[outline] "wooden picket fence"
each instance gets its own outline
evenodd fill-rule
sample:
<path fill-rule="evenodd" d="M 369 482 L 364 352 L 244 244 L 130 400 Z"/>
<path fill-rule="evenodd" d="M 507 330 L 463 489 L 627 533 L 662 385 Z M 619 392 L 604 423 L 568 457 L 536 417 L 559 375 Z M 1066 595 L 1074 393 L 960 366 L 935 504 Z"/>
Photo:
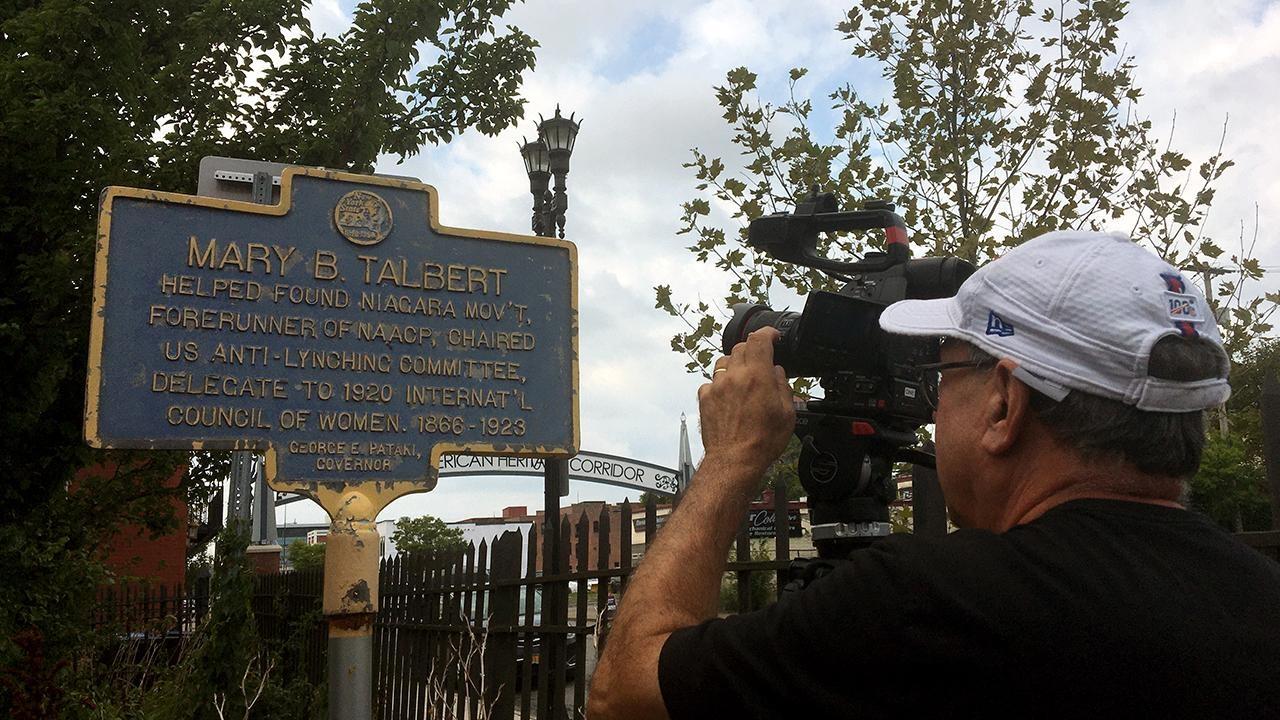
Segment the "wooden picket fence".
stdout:
<path fill-rule="evenodd" d="M 651 500 L 639 509 L 623 502 L 616 533 L 608 512 L 602 513 L 594 526 L 587 514 L 559 523 L 559 554 L 553 560 L 546 528 L 533 528 L 524 536 L 512 530 L 489 545 L 486 541 L 449 555 L 400 555 L 382 562 L 380 604 L 375 629 L 375 717 L 385 720 L 408 718 L 581 718 L 584 714 L 589 653 L 593 656 L 598 620 L 605 612 L 610 584 L 616 580 L 623 595 L 633 570 L 633 523 L 637 509 L 642 513 L 646 541 L 651 543 L 660 530 L 656 504 Z M 752 560 L 746 524 L 739 533 L 736 559 L 728 565 L 737 583 L 738 610 L 749 610 L 752 597 L 748 589 L 755 573 L 784 574 L 790 557 L 789 539 L 781 522 L 775 548 L 777 560 Z M 786 518 L 785 488 L 775 492 L 775 512 Z M 609 565 L 614 542 L 619 543 L 616 567 Z M 544 560 L 543 573 L 536 570 L 540 546 Z"/>
<path fill-rule="evenodd" d="M 277 653 L 277 672 L 284 678 L 305 677 L 312 686 L 319 686 L 327 676 L 327 626 L 322 616 L 323 573 L 319 570 L 305 572 L 295 572 L 261 575 L 255 577 L 252 606 L 259 636 L 267 646 Z"/>
<path fill-rule="evenodd" d="M 1234 536 L 1251 547 L 1274 560 L 1280 562 L 1280 530 L 1241 532 Z"/>

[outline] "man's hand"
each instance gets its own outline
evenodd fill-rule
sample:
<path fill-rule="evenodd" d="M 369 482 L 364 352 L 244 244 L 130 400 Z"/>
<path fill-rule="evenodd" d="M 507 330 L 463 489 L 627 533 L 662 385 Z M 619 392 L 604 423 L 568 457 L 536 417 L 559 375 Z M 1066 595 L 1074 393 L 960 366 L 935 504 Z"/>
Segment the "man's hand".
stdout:
<path fill-rule="evenodd" d="M 745 341 L 735 346 L 730 355 L 716 361 L 711 382 L 702 386 L 698 392 L 701 421 L 701 431 L 706 461 L 739 464 L 750 474 L 762 474 L 785 449 L 796 422 L 792 391 L 782 368 L 773 364 L 773 347 L 780 334 L 774 328 L 768 327 L 752 332 Z"/>

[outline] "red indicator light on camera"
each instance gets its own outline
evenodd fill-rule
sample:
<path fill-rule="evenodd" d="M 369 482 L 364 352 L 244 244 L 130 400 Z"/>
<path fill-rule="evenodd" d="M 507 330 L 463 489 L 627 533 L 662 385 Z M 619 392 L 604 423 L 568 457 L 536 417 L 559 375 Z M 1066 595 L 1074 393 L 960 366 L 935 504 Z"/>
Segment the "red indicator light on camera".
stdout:
<path fill-rule="evenodd" d="M 875 429 L 870 423 L 863 421 L 854 421 L 851 430 L 853 435 L 858 436 L 869 436 L 877 434 L 876 433 Z"/>

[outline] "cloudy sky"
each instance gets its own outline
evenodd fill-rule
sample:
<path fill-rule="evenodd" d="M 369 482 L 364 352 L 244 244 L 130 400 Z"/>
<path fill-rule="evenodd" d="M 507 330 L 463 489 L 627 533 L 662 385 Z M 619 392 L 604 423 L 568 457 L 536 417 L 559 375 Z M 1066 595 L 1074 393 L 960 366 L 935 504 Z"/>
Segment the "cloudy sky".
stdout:
<path fill-rule="evenodd" d="M 528 120 L 495 138 L 470 133 L 400 164 L 386 157 L 377 171 L 415 176 L 439 189 L 441 222 L 453 226 L 527 233 L 531 198 L 516 142 L 536 134 L 534 117 L 552 114 L 556 104 L 584 119 L 567 184 L 570 200 L 566 235 L 579 249 L 582 448 L 672 466 L 676 464 L 681 413 L 688 414 L 694 457 L 700 457 L 695 392 L 702 380 L 683 371 L 683 359 L 668 348 L 679 322 L 654 308 L 653 285 L 671 284 L 679 298 L 716 300 L 727 284 L 718 273 L 694 262 L 677 230 L 681 203 L 695 196 L 693 174 L 681 167 L 694 147 L 729 160 L 735 153 L 712 90 L 730 69 L 744 65 L 760 76 L 761 100 L 781 102 L 788 69 L 803 65 L 811 70 L 798 89 L 818 100 L 839 84 L 850 81 L 865 93 L 882 87 L 876 67 L 855 59 L 834 28 L 851 1 L 679 0 L 675 1 L 530 0 L 514 8 L 505 19 L 538 39 L 537 67 L 524 81 Z M 1280 145 L 1274 132 L 1280 111 L 1280 2 L 1174 0 L 1132 2 L 1120 41 L 1137 60 L 1139 85 L 1146 91 L 1139 108 L 1164 136 L 1176 124 L 1175 145 L 1197 162 L 1216 150 L 1224 121 L 1229 119 L 1224 153 L 1237 162 L 1221 183 L 1208 226 L 1219 239 L 1234 242 L 1242 227 L 1251 239 L 1258 214 L 1258 257 L 1280 272 Z M 542 506 L 541 481 L 533 478 L 445 478 L 434 492 L 402 498 L 383 512 L 381 519 L 428 513 L 450 520 L 496 514 L 506 505 Z M 352 0 L 318 0 L 311 10 L 314 28 L 336 35 L 349 21 Z M 618 501 L 635 492 L 574 481 L 566 502 L 594 499 Z M 307 501 L 279 509 L 280 522 L 325 522 L 324 512 Z M 1270 277 L 1254 291 L 1275 291 L 1280 282 Z"/>

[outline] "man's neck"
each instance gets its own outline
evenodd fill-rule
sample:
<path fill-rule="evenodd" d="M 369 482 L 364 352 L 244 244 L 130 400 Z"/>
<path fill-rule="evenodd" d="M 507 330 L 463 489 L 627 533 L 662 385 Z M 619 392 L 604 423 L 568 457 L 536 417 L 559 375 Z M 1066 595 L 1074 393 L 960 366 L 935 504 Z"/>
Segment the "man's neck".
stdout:
<path fill-rule="evenodd" d="M 1090 498 L 1128 501 L 1182 509 L 1183 505 L 1178 502 L 1183 484 L 1178 479 L 1147 475 L 1124 463 L 1082 463 L 1076 458 L 1020 474 L 1011 485 L 1007 500 L 991 519 L 989 528 L 997 532 L 1004 532 L 1018 525 L 1029 523 L 1055 507 L 1074 500 Z"/>

